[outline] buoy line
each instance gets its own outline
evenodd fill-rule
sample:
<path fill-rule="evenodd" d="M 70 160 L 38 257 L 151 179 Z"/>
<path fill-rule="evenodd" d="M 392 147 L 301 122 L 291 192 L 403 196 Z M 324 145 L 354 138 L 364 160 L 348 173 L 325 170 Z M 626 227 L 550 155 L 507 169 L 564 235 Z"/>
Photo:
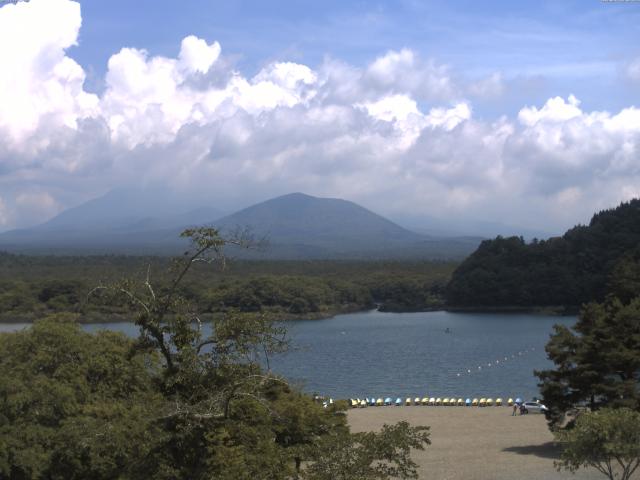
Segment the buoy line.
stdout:
<path fill-rule="evenodd" d="M 484 369 L 495 367 L 506 364 L 511 359 L 515 359 L 520 358 L 525 355 L 531 352 L 535 352 L 535 347 L 531 347 L 524 350 L 519 351 L 510 355 L 501 356 L 494 361 L 484 362 L 476 367 L 467 368 L 466 371 L 456 373 L 456 377 L 460 377 L 466 373 L 468 376 L 474 372 L 480 372 Z"/>

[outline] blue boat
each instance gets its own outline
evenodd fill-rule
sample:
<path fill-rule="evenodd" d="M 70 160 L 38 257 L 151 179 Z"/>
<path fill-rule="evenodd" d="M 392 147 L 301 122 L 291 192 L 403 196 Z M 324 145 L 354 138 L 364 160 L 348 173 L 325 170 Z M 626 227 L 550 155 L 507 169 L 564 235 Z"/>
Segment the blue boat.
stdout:
<path fill-rule="evenodd" d="M 369 405 L 371 406 L 375 406 L 376 405 L 376 401 L 375 397 L 371 397 L 369 401 Z"/>
<path fill-rule="evenodd" d="M 518 405 L 523 403 L 522 399 L 519 397 L 517 397 L 515 401 L 516 405 L 517 403 Z"/>
<path fill-rule="evenodd" d="M 471 406 L 472 401 L 471 400 L 470 398 L 466 398 L 465 402 L 465 406 Z"/>
<path fill-rule="evenodd" d="M 398 397 L 395 402 L 396 407 L 397 406 L 401 406 L 402 404 L 402 399 L 399 397 Z"/>
<path fill-rule="evenodd" d="M 391 397 L 386 397 L 384 401 L 384 405 L 392 405 L 392 401 Z"/>

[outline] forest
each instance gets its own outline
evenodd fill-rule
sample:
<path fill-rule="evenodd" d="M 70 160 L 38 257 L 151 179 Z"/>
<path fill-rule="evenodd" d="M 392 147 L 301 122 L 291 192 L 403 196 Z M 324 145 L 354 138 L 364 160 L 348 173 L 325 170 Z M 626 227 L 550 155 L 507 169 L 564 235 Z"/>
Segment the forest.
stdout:
<path fill-rule="evenodd" d="M 613 209 L 602 211 L 594 215 L 588 226 L 579 225 L 569 230 L 561 237 L 525 242 L 522 237 L 498 238 L 487 240 L 454 271 L 446 289 L 446 304 L 451 307 L 505 307 L 510 306 L 533 307 L 556 306 L 577 310 L 579 306 L 588 301 L 602 301 L 610 292 L 624 299 L 634 295 L 640 285 L 640 200 L 636 199 L 622 204 Z"/>
<path fill-rule="evenodd" d="M 456 264 L 451 262 L 427 261 L 406 262 L 396 261 L 252 261 L 227 259 L 224 265 L 195 265 L 191 274 L 180 286 L 180 293 L 204 315 L 227 311 L 272 313 L 283 319 L 306 318 L 322 318 L 336 314 L 378 307 L 388 311 L 410 311 L 442 308 L 445 286 Z M 150 275 L 163 289 L 168 283 L 166 272 L 172 260 L 162 257 L 107 256 L 28 256 L 3 253 L 0 257 L 0 322 L 29 322 L 46 315 L 64 312 L 78 313 L 82 322 L 116 321 L 130 319 L 130 306 L 121 300 L 94 294 L 96 288 L 126 278 L 143 279 Z"/>

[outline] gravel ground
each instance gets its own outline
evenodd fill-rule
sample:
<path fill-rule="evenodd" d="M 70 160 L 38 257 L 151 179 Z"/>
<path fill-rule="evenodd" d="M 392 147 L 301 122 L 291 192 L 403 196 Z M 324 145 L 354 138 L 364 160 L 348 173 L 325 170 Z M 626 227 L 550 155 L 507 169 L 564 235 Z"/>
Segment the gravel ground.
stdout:
<path fill-rule="evenodd" d="M 431 427 L 431 445 L 424 451 L 415 451 L 412 456 L 419 465 L 420 479 L 455 480 L 500 480 L 504 479 L 513 480 L 600 479 L 605 477 L 595 470 L 579 470 L 575 475 L 568 472 L 557 472 L 553 464 L 559 454 L 543 415 L 533 414 L 512 417 L 510 407 L 423 407 L 419 406 L 401 407 L 388 406 L 349 410 L 348 418 L 352 431 L 375 431 L 385 423 L 389 424 L 404 420 L 414 425 L 426 425 Z"/>

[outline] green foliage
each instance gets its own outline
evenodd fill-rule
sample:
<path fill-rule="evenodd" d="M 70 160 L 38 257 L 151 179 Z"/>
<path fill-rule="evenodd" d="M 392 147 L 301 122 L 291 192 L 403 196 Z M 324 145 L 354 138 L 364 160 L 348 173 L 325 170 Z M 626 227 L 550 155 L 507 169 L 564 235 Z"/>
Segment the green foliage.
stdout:
<path fill-rule="evenodd" d="M 373 308 L 375 303 L 382 304 L 382 309 L 390 311 L 423 310 L 442 305 L 444 285 L 454 267 L 453 263 L 431 262 L 261 261 L 234 260 L 224 269 L 211 268 L 206 262 L 199 262 L 192 266 L 188 276 L 178 285 L 178 294 L 190 302 L 199 313 L 209 315 L 221 312 L 237 311 L 276 314 L 281 318 L 315 318 Z M 97 283 L 112 284 L 126 278 L 144 282 L 149 273 L 153 276 L 155 285 L 159 292 L 170 288 L 173 277 L 165 272 L 170 270 L 171 261 L 161 257 L 94 256 L 90 257 L 33 257 L 0 253 L 0 321 L 30 321 L 52 313 L 78 312 L 82 322 L 93 322 L 126 320 L 134 312 L 122 296 L 87 296 Z"/>
<path fill-rule="evenodd" d="M 123 281 L 95 288 L 91 295 L 122 299 L 120 304 L 136 312 L 140 335 L 135 341 L 114 332 L 84 333 L 77 324 L 79 314 L 61 314 L 37 323 L 22 332 L 0 334 L 0 480 L 45 479 L 160 479 L 283 480 L 304 475 L 317 479 L 326 464 L 335 438 L 357 457 L 357 468 L 339 478 L 414 478 L 415 466 L 409 458 L 410 448 L 420 448 L 429 441 L 424 430 L 403 424 L 386 428 L 379 434 L 349 434 L 342 401 L 326 409 L 264 368 L 269 356 L 287 349 L 286 330 L 265 315 L 254 313 L 221 314 L 209 320 L 212 328 L 206 330 L 183 287 L 183 280 L 196 264 L 224 261 L 223 248 L 228 244 L 242 244 L 242 240 L 221 238 L 215 229 L 201 228 L 184 232 L 192 241 L 192 248 L 173 263 L 170 272 L 171 280 L 161 287 L 154 286 L 149 275 L 141 282 Z M 64 284 L 56 284 L 47 290 L 47 300 L 70 294 Z"/>
<path fill-rule="evenodd" d="M 545 403 L 550 409 L 547 416 L 552 426 L 557 426 L 562 422 L 565 412 L 577 405 L 588 403 L 592 410 L 603 406 L 624 407 L 640 410 L 640 391 L 637 386 L 640 375 L 640 296 L 626 304 L 612 297 L 602 304 L 590 303 L 584 307 L 577 323 L 572 329 L 562 326 L 556 326 L 555 331 L 546 347 L 549 358 L 555 363 L 555 369 L 536 372 L 541 381 L 540 386 Z"/>
<path fill-rule="evenodd" d="M 581 468 L 593 467 L 612 480 L 619 479 L 628 480 L 640 465 L 640 413 L 624 408 L 615 410 L 606 408 L 596 412 L 587 412 L 578 417 L 573 428 L 556 433 L 556 439 L 562 443 L 563 449 L 561 460 L 555 464 L 559 470 L 564 469 L 574 472 Z"/>
<path fill-rule="evenodd" d="M 588 226 L 578 226 L 566 232 L 563 236 L 543 241 L 535 240 L 528 244 L 520 237 L 502 238 L 482 242 L 478 249 L 461 264 L 453 274 L 446 293 L 447 303 L 456 306 L 565 306 L 576 307 L 588 301 L 602 301 L 609 291 L 621 292 L 637 287 L 639 283 L 638 248 L 640 241 L 640 200 L 636 199 L 595 215 Z M 613 272 L 619 280 L 626 277 L 622 284 L 612 284 L 610 277 Z M 630 298 L 626 292 L 621 298 Z"/>
<path fill-rule="evenodd" d="M 313 463 L 307 468 L 304 478 L 311 480 L 373 480 L 394 478 L 403 479 L 418 479 L 417 466 L 410 458 L 410 449 L 424 450 L 425 446 L 430 444 L 428 427 L 412 427 L 406 422 L 400 422 L 395 425 L 384 425 L 380 432 L 370 432 L 347 435 L 340 434 L 323 438 L 320 448 L 316 450 Z"/>
<path fill-rule="evenodd" d="M 123 335 L 105 331 L 95 335 L 84 333 L 70 316 L 58 316 L 34 324 L 30 329 L 17 333 L 0 335 L 0 459 L 0 479 L 50 478 L 79 479 L 89 478 L 104 479 L 117 478 L 124 470 L 132 472 L 142 467 L 151 445 L 161 434 L 152 420 L 161 401 L 150 374 L 158 365 L 156 355 L 131 354 L 132 342 Z"/>

